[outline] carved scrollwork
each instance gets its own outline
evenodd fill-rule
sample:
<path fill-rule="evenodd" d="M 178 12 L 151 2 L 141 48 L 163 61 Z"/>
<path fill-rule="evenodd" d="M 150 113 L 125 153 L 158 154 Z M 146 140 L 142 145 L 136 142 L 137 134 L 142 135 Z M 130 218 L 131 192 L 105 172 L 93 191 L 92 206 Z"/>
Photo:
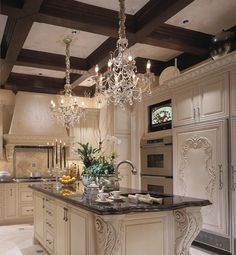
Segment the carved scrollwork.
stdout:
<path fill-rule="evenodd" d="M 216 171 L 212 163 L 212 152 L 213 150 L 211 142 L 205 137 L 201 137 L 195 136 L 186 140 L 182 147 L 181 154 L 181 161 L 179 169 L 179 175 L 180 187 L 182 187 L 182 194 L 180 194 L 186 196 L 187 189 L 185 177 L 185 168 L 187 164 L 188 160 L 188 156 L 189 150 L 193 149 L 194 150 L 200 149 L 204 150 L 205 156 L 206 154 L 205 168 L 209 176 L 207 184 L 205 187 L 205 192 L 207 199 L 214 203 L 213 196 L 215 187 L 216 175 Z"/>
<path fill-rule="evenodd" d="M 105 221 L 100 217 L 96 217 L 95 220 L 96 237 L 97 247 L 97 254 L 100 255 L 115 255 L 119 249 L 121 244 L 121 239 L 123 231 L 123 226 L 121 222 L 120 221 L 116 222 L 109 221 Z"/>
<path fill-rule="evenodd" d="M 175 223 L 175 232 L 176 236 L 175 243 L 175 249 L 176 255 L 190 255 L 190 248 L 193 241 L 199 233 L 201 229 L 202 225 L 202 217 L 201 212 L 199 207 L 198 209 L 194 208 L 195 209 L 187 208 L 189 209 L 176 210 L 174 211 Z"/>

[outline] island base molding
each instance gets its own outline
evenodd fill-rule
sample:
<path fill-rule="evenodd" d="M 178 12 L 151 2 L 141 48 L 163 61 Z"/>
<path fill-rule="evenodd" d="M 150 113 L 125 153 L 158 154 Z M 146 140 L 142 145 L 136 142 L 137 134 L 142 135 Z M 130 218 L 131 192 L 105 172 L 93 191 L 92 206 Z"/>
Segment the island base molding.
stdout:
<path fill-rule="evenodd" d="M 160 213 L 151 213 L 141 215 L 139 214 L 115 216 L 114 215 L 108 216 L 95 215 L 96 247 L 97 255 L 140 255 L 144 252 L 154 254 L 158 249 L 158 254 L 169 255 L 190 255 L 190 248 L 192 243 L 202 228 L 202 222 L 201 207 L 192 207 L 184 209 L 176 210 L 172 212 Z M 150 236 L 153 232 L 154 236 Z M 136 240 L 135 244 L 132 240 Z M 173 227 L 175 231 L 172 231 Z"/>

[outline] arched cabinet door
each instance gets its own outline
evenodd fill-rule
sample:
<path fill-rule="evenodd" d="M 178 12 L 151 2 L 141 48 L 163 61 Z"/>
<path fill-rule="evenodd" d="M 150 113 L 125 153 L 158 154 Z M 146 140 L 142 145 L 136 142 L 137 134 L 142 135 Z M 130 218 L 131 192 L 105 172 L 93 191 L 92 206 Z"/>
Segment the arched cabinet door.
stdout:
<path fill-rule="evenodd" d="M 227 148 L 226 121 L 219 121 L 203 124 L 196 124 L 193 126 L 178 128 L 174 129 L 173 151 L 174 153 L 174 194 L 205 199 L 209 199 L 213 205 L 203 208 L 203 228 L 207 230 L 216 232 L 222 234 L 227 234 L 227 208 L 228 202 L 227 197 Z"/>

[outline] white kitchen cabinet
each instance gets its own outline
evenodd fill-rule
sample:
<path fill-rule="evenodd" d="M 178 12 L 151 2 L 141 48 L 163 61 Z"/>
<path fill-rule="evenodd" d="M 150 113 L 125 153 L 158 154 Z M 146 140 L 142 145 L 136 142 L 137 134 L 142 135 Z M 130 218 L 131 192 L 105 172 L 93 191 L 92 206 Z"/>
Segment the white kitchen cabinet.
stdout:
<path fill-rule="evenodd" d="M 18 215 L 18 186 L 13 184 L 5 184 L 5 204 L 4 202 L 5 208 L 5 219 L 9 219 L 16 218 Z"/>
<path fill-rule="evenodd" d="M 199 80 L 195 81 L 187 87 L 177 90 L 173 95 L 172 103 L 173 109 L 173 127 L 184 126 L 184 125 L 213 120 L 224 117 L 227 117 L 229 114 L 229 106 L 228 102 L 229 90 L 229 84 L 228 73 L 224 73 L 213 77 L 212 76 Z"/>
<path fill-rule="evenodd" d="M 230 72 L 230 104 L 231 116 L 236 116 L 236 70 L 234 70 Z"/>
<path fill-rule="evenodd" d="M 204 78 L 199 84 L 199 108 L 197 108 L 197 113 L 200 118 L 200 121 L 206 121 L 228 116 L 229 112 L 229 105 L 228 101 L 229 93 L 229 82 L 228 73 L 224 73 L 224 74 L 213 76 L 215 77 Z"/>
<path fill-rule="evenodd" d="M 88 229 L 89 223 L 88 214 L 82 213 L 80 210 L 71 208 L 70 211 L 69 216 L 70 214 L 69 221 L 69 233 L 70 239 L 69 237 L 70 243 L 69 247 L 70 251 L 69 254 L 72 255 L 77 255 L 79 250 L 79 254 L 82 255 L 90 254 L 89 251 L 89 227 Z"/>
<path fill-rule="evenodd" d="M 56 224 L 55 245 L 55 254 L 58 255 L 69 255 L 68 249 L 69 251 L 68 244 L 68 225 L 69 217 L 67 205 L 64 203 L 57 201 L 56 204 Z"/>
<path fill-rule="evenodd" d="M 174 94 L 172 102 L 173 112 L 173 126 L 179 126 L 194 123 L 196 120 L 196 112 L 197 96 L 196 98 L 197 93 L 195 88 L 193 87 L 189 87 L 191 88 L 182 89 L 178 91 Z"/>
<path fill-rule="evenodd" d="M 214 204 L 203 209 L 203 227 L 207 230 L 226 235 L 227 231 L 228 198 L 227 193 L 227 146 L 226 123 L 225 121 L 217 121 L 219 122 L 214 122 L 191 125 L 191 126 L 175 128 L 173 131 L 173 156 L 174 154 L 173 163 L 174 194 L 205 199 L 208 199 Z"/>
<path fill-rule="evenodd" d="M 35 192 L 34 195 L 34 207 L 35 211 L 34 216 L 34 226 L 36 238 L 43 244 L 44 240 L 44 215 L 45 201 L 45 197 L 44 197 L 38 193 Z"/>
<path fill-rule="evenodd" d="M 232 179 L 232 187 L 233 211 L 232 211 L 234 227 L 233 228 L 234 235 L 234 239 L 236 239 L 236 118 L 232 118 L 234 119 L 231 119 L 231 161 Z M 236 251 L 236 246 L 235 249 Z"/>

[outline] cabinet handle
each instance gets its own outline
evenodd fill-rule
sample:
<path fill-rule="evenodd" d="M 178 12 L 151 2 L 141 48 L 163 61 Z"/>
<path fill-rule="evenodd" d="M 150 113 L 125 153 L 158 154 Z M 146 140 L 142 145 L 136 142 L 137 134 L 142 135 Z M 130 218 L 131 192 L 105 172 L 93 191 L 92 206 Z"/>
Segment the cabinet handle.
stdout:
<path fill-rule="evenodd" d="M 198 117 L 200 120 L 200 107 L 197 107 Z"/>
<path fill-rule="evenodd" d="M 66 216 L 66 211 L 65 210 L 66 208 L 64 206 L 63 210 L 64 208 L 64 215 L 63 219 L 65 222 Z"/>
<path fill-rule="evenodd" d="M 218 165 L 219 169 L 219 189 L 222 190 L 223 188 L 223 184 L 222 177 L 223 173 L 222 164 L 220 164 Z"/>
<path fill-rule="evenodd" d="M 193 109 L 194 121 L 196 118 L 196 109 L 194 107 Z"/>
<path fill-rule="evenodd" d="M 13 196 L 12 187 L 10 190 L 10 196 L 12 197 Z"/>
<path fill-rule="evenodd" d="M 64 208 L 64 217 L 63 219 L 66 223 L 68 220 L 68 209 L 66 208 Z"/>
<path fill-rule="evenodd" d="M 43 204 L 42 208 L 45 208 L 45 203 L 44 205 L 45 199 L 44 197 L 43 199 Z"/>
<path fill-rule="evenodd" d="M 236 171 L 234 165 L 230 166 L 232 167 L 232 190 L 235 191 L 236 189 L 235 175 Z"/>
<path fill-rule="evenodd" d="M 47 243 L 52 244 L 52 241 L 51 241 L 47 239 L 46 242 L 49 242 Z"/>

